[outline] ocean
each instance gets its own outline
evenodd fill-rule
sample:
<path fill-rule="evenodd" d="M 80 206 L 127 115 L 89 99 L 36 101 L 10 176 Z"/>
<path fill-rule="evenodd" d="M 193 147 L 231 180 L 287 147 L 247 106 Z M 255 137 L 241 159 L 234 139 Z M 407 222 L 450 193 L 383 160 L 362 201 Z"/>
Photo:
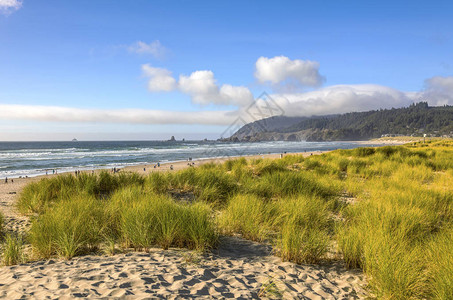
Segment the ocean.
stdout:
<path fill-rule="evenodd" d="M 77 170 L 121 168 L 125 166 L 171 162 L 186 160 L 190 157 L 194 160 L 206 158 L 277 153 L 311 152 L 320 150 L 349 149 L 367 145 L 355 142 L 267 142 L 245 143 L 230 143 L 207 141 L 115 141 L 91 142 L 78 141 L 76 142 L 0 142 L 0 179 L 44 175 L 47 171 L 51 173 L 55 169 L 58 173 L 69 172 Z M 368 146 L 375 146 L 371 142 Z"/>

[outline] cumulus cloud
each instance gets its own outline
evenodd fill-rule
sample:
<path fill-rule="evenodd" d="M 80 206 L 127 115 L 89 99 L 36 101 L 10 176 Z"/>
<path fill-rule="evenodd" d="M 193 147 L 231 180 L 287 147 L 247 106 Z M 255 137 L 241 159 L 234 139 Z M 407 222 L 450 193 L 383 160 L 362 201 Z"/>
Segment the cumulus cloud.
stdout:
<path fill-rule="evenodd" d="M 53 106 L 18 105 L 0 104 L 0 119 L 7 120 L 26 120 L 50 122 L 107 123 L 151 124 L 195 124 L 218 125 L 227 125 L 234 121 L 237 116 L 236 112 L 230 111 L 205 111 L 191 112 L 131 109 L 104 110 L 100 109 L 82 109 L 69 107 Z"/>
<path fill-rule="evenodd" d="M 153 92 L 164 91 L 170 91 L 174 90 L 177 86 L 176 80 L 172 77 L 172 73 L 168 70 L 161 68 L 157 68 L 153 67 L 148 64 L 144 64 L 146 65 L 142 65 L 142 70 L 144 75 L 149 78 L 148 85 L 148 89 Z"/>
<path fill-rule="evenodd" d="M 439 106 L 440 105 L 453 105 L 453 77 L 446 77 L 436 76 L 425 80 L 426 90 L 418 94 L 420 99 L 427 102 L 431 105 Z"/>
<path fill-rule="evenodd" d="M 190 76 L 180 75 L 179 80 L 179 88 L 181 92 L 191 95 L 192 98 L 195 103 L 204 104 L 208 104 L 212 102 L 217 102 L 219 91 L 213 72 L 204 70 L 193 72 Z"/>
<path fill-rule="evenodd" d="M 277 56 L 272 58 L 262 57 L 258 58 L 255 65 L 256 69 L 254 74 L 256 79 L 261 83 L 269 82 L 274 85 L 280 84 L 281 85 L 294 85 L 302 87 L 318 87 L 325 81 L 324 77 L 319 74 L 319 63 L 314 61 L 296 59 L 292 60 L 284 56 Z"/>
<path fill-rule="evenodd" d="M 171 76 L 171 72 L 165 69 L 151 67 L 149 64 L 141 66 L 145 76 L 149 77 L 148 88 L 151 91 L 167 91 L 178 90 L 190 96 L 193 102 L 202 105 L 214 104 L 225 105 L 235 105 L 240 106 L 249 105 L 253 100 L 253 96 L 249 89 L 243 86 L 234 86 L 227 84 L 219 86 L 212 71 L 206 70 L 195 71 L 188 76 L 184 75 L 180 75 L 178 81 Z"/>
<path fill-rule="evenodd" d="M 273 100 L 281 107 L 285 115 L 292 116 L 302 116 L 323 115 L 372 110 L 407 106 L 413 103 L 414 99 L 407 93 L 403 92 L 384 86 L 367 84 L 361 85 L 337 85 L 328 87 L 313 91 L 302 93 L 280 94 L 272 95 Z"/>
<path fill-rule="evenodd" d="M 156 40 L 149 43 L 146 43 L 142 41 L 138 41 L 127 48 L 131 52 L 139 54 L 148 54 L 153 56 L 157 58 L 160 58 L 164 56 L 166 52 L 166 48 L 161 44 L 159 40 Z"/>
<path fill-rule="evenodd" d="M 0 13 L 5 13 L 7 14 L 17 10 L 21 8 L 22 6 L 22 1 L 20 0 L 0 0 Z"/>
<path fill-rule="evenodd" d="M 223 105 L 235 105 L 239 107 L 244 107 L 250 105 L 254 99 L 250 90 L 244 86 L 235 86 L 227 84 L 219 85 L 216 80 L 213 72 L 209 70 L 199 70 L 194 72 L 189 75 L 180 75 L 178 80 L 171 76 L 171 72 L 165 69 L 157 68 L 153 68 L 148 64 L 142 66 L 145 75 L 149 77 L 148 87 L 150 91 L 168 91 L 177 90 L 190 96 L 193 103 L 204 105 L 212 104 Z M 284 56 L 278 56 L 273 58 L 261 57 L 256 61 L 256 67 L 255 76 L 259 82 L 264 83 L 269 82 L 275 86 L 283 87 L 287 90 L 294 86 L 301 87 L 317 87 L 323 83 L 324 77 L 319 74 L 319 63 L 314 61 L 292 60 Z"/>

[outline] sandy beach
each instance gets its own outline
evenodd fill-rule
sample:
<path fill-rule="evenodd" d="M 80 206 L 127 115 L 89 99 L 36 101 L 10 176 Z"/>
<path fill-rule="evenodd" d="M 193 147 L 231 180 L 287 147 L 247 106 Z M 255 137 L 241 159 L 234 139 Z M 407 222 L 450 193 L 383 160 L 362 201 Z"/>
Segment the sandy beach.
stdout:
<path fill-rule="evenodd" d="M 167 250 L 151 249 L 148 254 L 134 252 L 112 256 L 87 256 L 77 257 L 69 261 L 57 260 L 40 261 L 16 266 L 4 267 L 0 268 L 0 297 L 9 299 L 40 298 L 102 298 L 143 299 L 147 298 L 176 299 L 186 298 L 193 299 L 226 299 L 276 298 L 293 299 L 358 299 L 363 297 L 363 276 L 360 272 L 348 271 L 335 264 L 323 266 L 315 265 L 297 265 L 283 261 L 271 255 L 268 247 L 238 238 L 227 237 L 222 239 L 221 246 L 210 254 L 200 255 L 186 250 L 174 249 Z M 269 293 L 269 288 L 275 286 L 276 294 Z"/>
<path fill-rule="evenodd" d="M 128 299 L 161 298 L 167 299 L 182 298 L 240 298 L 245 299 L 256 298 L 313 299 L 358 299 L 364 297 L 364 275 L 359 271 L 345 270 L 339 261 L 322 265 L 298 265 L 284 261 L 273 255 L 270 246 L 251 242 L 238 237 L 222 237 L 219 247 L 208 253 L 201 254 L 181 249 L 151 249 L 148 253 L 138 252 L 130 252 L 108 256 L 92 255 L 77 257 L 69 261 L 57 259 L 32 262 L 25 264 L 0 268 L 0 297 L 8 299 L 42 298 L 117 298 Z M 14 204 L 23 187 L 28 183 L 46 176 L 31 178 L 18 178 L 11 182 L 0 184 L 0 209 L 5 218 L 5 231 L 25 233 L 30 225 L 28 218 L 17 213 Z M 156 171 L 170 171 L 170 165 L 175 170 L 186 169 L 189 165 L 185 162 L 163 164 L 158 168 L 148 165 L 123 168 L 121 172 L 131 171 L 143 174 Z M 207 163 L 224 161 L 229 158 L 195 160 L 195 167 Z M 279 158 L 281 154 L 252 155 L 246 158 Z M 305 156 L 320 154 L 322 152 L 308 152 Z"/>

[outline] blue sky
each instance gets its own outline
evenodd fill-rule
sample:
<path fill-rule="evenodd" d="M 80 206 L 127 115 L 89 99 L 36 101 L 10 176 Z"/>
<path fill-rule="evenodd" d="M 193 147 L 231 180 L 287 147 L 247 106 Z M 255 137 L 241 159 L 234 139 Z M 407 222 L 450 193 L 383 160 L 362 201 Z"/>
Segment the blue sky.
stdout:
<path fill-rule="evenodd" d="M 172 1 L 62 1 L 0 0 L 0 140 L 66 140 L 76 136 L 80 139 L 166 139 L 170 134 L 180 138 L 215 138 L 257 97 L 264 91 L 268 92 L 289 115 L 309 115 L 402 106 L 420 99 L 429 101 L 432 105 L 453 104 L 453 3 L 449 1 L 382 1 L 371 4 L 366 1 Z"/>

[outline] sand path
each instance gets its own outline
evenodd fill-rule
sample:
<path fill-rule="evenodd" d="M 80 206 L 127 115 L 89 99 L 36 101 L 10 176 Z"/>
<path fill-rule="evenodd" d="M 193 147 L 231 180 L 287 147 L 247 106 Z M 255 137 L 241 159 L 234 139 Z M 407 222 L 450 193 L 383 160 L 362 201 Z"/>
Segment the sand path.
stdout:
<path fill-rule="evenodd" d="M 33 180 L 37 180 L 37 178 L 21 179 L 17 178 L 13 180 L 13 183 L 9 178 L 8 183 L 0 182 L 0 211 L 4 218 L 4 228 L 5 232 L 9 232 L 22 233 L 28 229 L 30 222 L 28 218 L 18 213 L 15 207 L 15 203 L 17 198 L 24 186 Z"/>

